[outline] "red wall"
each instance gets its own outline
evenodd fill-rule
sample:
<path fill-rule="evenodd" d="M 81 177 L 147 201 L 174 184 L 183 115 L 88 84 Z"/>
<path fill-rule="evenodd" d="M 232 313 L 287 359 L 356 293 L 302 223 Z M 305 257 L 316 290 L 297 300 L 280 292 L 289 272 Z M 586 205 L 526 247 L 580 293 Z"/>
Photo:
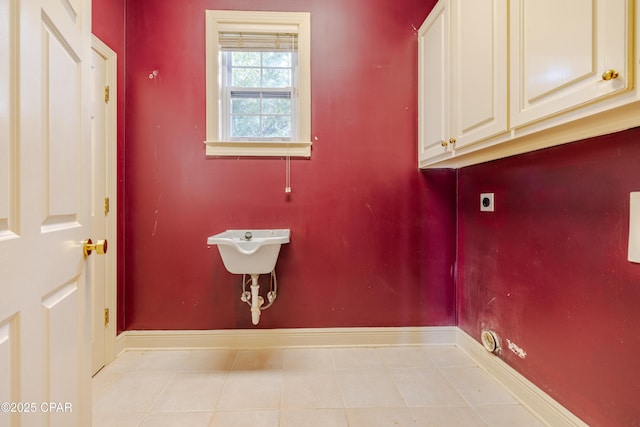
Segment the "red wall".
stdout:
<path fill-rule="evenodd" d="M 117 56 L 117 154 L 117 171 L 118 189 L 117 200 L 124 201 L 124 165 L 125 143 L 125 81 L 124 77 L 125 63 L 125 0 L 92 0 L 92 33 L 113 50 Z M 121 201 L 117 206 L 118 229 L 117 234 L 118 271 L 117 275 L 118 281 L 117 295 L 118 299 L 118 332 L 122 331 L 124 323 L 124 282 L 124 261 L 126 257 L 124 216 L 125 206 Z"/>
<path fill-rule="evenodd" d="M 478 339 L 482 328 L 494 329 L 502 339 L 502 358 L 591 426 L 631 426 L 640 424 L 640 333 L 640 265 L 627 262 L 629 192 L 640 190 L 640 127 L 628 131 L 459 170 L 458 301 L 459 326 Z M 479 201 L 481 192 L 495 192 L 495 213 L 479 212 Z M 527 352 L 522 360 L 508 349 L 507 339 Z"/>
<path fill-rule="evenodd" d="M 126 13 L 126 185 L 124 303 L 124 329 L 215 329 L 252 327 L 249 307 L 240 301 L 241 277 L 226 272 L 216 247 L 206 248 L 207 237 L 230 228 L 291 228 L 291 243 L 282 247 L 277 266 L 279 294 L 274 306 L 263 312 L 258 328 L 455 325 L 455 293 L 452 273 L 455 257 L 455 173 L 449 170 L 421 174 L 416 168 L 417 40 L 415 31 L 435 2 L 383 0 L 218 0 L 160 1 L 128 1 Z M 281 159 L 205 159 L 205 9 L 310 11 L 312 26 L 312 134 L 314 141 L 312 158 L 291 160 L 291 197 L 285 194 L 285 161 Z M 159 72 L 155 79 L 147 77 L 154 70 Z"/>

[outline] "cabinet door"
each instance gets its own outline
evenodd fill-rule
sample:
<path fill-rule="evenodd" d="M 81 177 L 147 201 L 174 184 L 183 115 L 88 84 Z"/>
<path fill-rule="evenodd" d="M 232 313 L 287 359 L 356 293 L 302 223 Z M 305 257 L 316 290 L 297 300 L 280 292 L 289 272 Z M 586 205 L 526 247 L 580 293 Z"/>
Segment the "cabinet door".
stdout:
<path fill-rule="evenodd" d="M 476 0 L 470 1 L 452 0 L 451 19 L 452 109 L 452 135 L 456 140 L 454 148 L 458 148 L 508 131 L 507 88 L 508 83 L 507 68 L 507 0 Z"/>
<path fill-rule="evenodd" d="M 449 55 L 449 15 L 448 0 L 440 0 L 420 28 L 418 34 L 418 92 L 418 112 L 419 116 L 418 133 L 418 158 L 420 163 L 426 160 L 449 157 L 452 153 L 448 142 L 450 135 L 450 78 Z"/>
<path fill-rule="evenodd" d="M 630 30 L 629 11 L 629 0 L 515 0 L 510 2 L 511 50 L 511 126 L 517 127 L 576 107 L 616 93 L 628 90 L 633 82 L 629 73 Z M 609 69 L 618 73 L 617 77 L 609 79 L 603 75 Z"/>

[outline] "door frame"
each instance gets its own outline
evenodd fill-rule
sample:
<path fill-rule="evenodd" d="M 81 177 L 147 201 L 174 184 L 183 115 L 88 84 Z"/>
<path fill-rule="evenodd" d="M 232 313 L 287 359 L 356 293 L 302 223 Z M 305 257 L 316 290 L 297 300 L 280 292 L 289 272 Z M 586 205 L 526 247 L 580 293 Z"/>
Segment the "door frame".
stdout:
<path fill-rule="evenodd" d="M 106 194 L 109 199 L 109 213 L 106 217 L 106 238 L 108 242 L 108 250 L 109 256 L 105 260 L 105 304 L 109 311 L 109 321 L 105 333 L 105 366 L 112 362 L 116 358 L 117 312 L 117 252 L 118 245 L 117 236 L 117 215 L 118 211 L 117 188 L 117 54 L 96 36 L 92 34 L 92 49 L 105 59 L 105 86 L 109 86 L 109 100 L 105 107 L 105 186 Z"/>

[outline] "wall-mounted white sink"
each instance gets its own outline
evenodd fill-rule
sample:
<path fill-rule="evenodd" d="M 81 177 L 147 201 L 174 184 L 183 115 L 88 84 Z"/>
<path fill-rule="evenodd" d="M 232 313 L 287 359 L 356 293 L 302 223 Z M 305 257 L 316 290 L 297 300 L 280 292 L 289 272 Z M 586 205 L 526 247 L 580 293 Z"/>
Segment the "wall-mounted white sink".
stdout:
<path fill-rule="evenodd" d="M 207 245 L 217 245 L 224 264 L 228 271 L 235 274 L 247 274 L 254 275 L 271 273 L 274 269 L 279 253 L 281 245 L 290 242 L 290 229 L 251 229 L 247 230 L 230 230 L 208 237 Z"/>
<path fill-rule="evenodd" d="M 279 253 L 282 244 L 289 243 L 290 239 L 290 229 L 258 229 L 254 230 L 230 230 L 208 237 L 207 245 L 217 245 L 224 264 L 228 271 L 235 274 L 243 274 L 243 288 L 241 300 L 251 306 L 252 322 L 254 326 L 258 324 L 261 311 L 271 306 L 277 295 L 277 283 L 275 275 L 275 266 Z M 268 304 L 263 307 L 264 299 L 259 293 L 259 275 L 271 273 L 271 286 L 267 296 Z M 244 278 L 247 274 L 251 276 L 251 291 L 246 291 Z"/>

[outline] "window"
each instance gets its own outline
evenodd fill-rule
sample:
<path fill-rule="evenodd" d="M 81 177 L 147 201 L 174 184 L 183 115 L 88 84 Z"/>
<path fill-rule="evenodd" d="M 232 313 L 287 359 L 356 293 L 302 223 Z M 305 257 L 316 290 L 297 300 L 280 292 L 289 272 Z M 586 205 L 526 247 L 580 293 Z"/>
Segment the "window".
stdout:
<path fill-rule="evenodd" d="M 206 96 L 207 136 L 207 155 L 220 156 L 310 156 L 310 21 L 308 13 L 206 11 L 207 39 L 207 92 Z"/>
<path fill-rule="evenodd" d="M 221 111 L 222 139 L 231 141 L 242 140 L 285 140 L 289 141 L 297 139 L 295 124 L 297 120 L 297 99 L 294 95 L 294 87 L 297 87 L 295 63 L 297 59 L 295 44 L 297 38 L 295 34 L 278 34 L 272 39 L 268 38 L 266 50 L 258 50 L 257 46 L 244 47 L 250 43 L 245 40 L 251 36 L 254 40 L 263 39 L 262 35 L 254 35 L 221 33 L 220 38 L 230 39 L 222 46 Z M 288 43 L 280 43 L 279 37 L 287 39 Z"/>

